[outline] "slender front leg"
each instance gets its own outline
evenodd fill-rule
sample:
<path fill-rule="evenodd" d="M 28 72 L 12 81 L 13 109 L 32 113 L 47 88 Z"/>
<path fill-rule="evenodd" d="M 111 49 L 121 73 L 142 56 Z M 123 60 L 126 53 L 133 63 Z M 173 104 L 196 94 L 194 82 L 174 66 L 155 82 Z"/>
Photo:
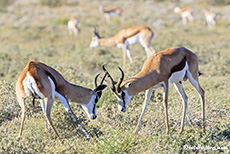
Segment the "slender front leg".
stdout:
<path fill-rule="evenodd" d="M 51 111 L 53 104 L 53 98 L 47 98 L 47 96 L 44 100 L 45 104 L 46 104 L 46 108 L 45 115 L 49 124 L 53 130 L 55 134 L 58 138 L 61 143 L 62 143 L 62 142 L 54 126 L 53 125 L 51 118 Z"/>
<path fill-rule="evenodd" d="M 86 132 L 86 131 L 78 122 L 77 121 L 77 117 L 76 116 L 72 110 L 66 97 L 63 96 L 57 92 L 55 92 L 55 97 L 59 98 L 61 100 L 62 104 L 67 112 L 71 114 L 72 117 L 74 122 L 77 122 L 77 124 L 78 126 L 79 127 L 80 127 L 82 131 L 87 137 L 88 138 L 92 137 Z"/>
<path fill-rule="evenodd" d="M 21 129 L 20 127 L 19 137 L 21 137 L 23 129 L 25 119 L 26 115 L 25 106 L 25 98 L 23 99 L 22 97 L 19 101 L 19 105 L 21 106 L 22 114 Z"/>
<path fill-rule="evenodd" d="M 143 105 L 142 112 L 138 121 L 138 123 L 133 133 L 136 134 L 138 133 L 141 123 L 142 120 L 146 109 L 151 96 L 153 89 L 149 89 L 145 91 L 145 100 Z"/>
<path fill-rule="evenodd" d="M 182 16 L 182 21 L 183 25 L 187 25 L 187 17 Z"/>
<path fill-rule="evenodd" d="M 169 81 L 165 82 L 164 89 L 164 100 L 165 112 L 165 116 L 166 130 L 166 135 L 168 135 L 170 130 L 169 128 L 168 117 L 168 101 L 169 87 L 169 82 L 167 82 Z"/>
<path fill-rule="evenodd" d="M 195 88 L 198 92 L 200 96 L 202 107 L 202 123 L 203 121 L 202 126 L 202 131 L 204 134 L 205 130 L 205 92 L 200 85 L 198 79 L 198 75 L 195 79 L 189 71 L 188 73 L 188 77 L 190 82 Z"/>
<path fill-rule="evenodd" d="M 130 51 L 128 42 L 126 40 L 125 42 L 125 49 L 127 57 L 128 57 L 130 62 L 132 63 L 133 62 Z"/>
<path fill-rule="evenodd" d="M 180 133 L 182 133 L 183 132 L 185 119 L 186 114 L 187 104 L 188 98 L 183 88 L 182 83 L 174 83 L 174 86 L 177 91 L 180 95 L 182 99 L 184 104 L 183 107 L 183 112 L 182 116 L 181 125 Z"/>

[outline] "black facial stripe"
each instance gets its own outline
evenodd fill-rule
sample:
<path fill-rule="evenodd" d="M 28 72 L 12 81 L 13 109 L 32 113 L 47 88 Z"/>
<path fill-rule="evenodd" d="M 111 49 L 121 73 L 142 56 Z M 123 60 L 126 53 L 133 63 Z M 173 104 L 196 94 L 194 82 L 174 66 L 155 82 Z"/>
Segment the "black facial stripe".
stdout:
<path fill-rule="evenodd" d="M 95 116 L 95 112 L 96 104 L 95 102 L 93 109 L 93 113 Z"/>
<path fill-rule="evenodd" d="M 101 98 L 102 92 L 98 92 L 97 95 L 100 99 L 100 96 Z"/>
<path fill-rule="evenodd" d="M 97 103 L 99 99 L 97 95 L 95 99 L 95 105 Z"/>
<path fill-rule="evenodd" d="M 100 96 L 96 96 L 94 105 L 93 109 L 93 113 L 95 116 L 95 112 L 97 101 L 98 103 L 99 98 L 98 97 Z"/>
<path fill-rule="evenodd" d="M 125 94 L 122 90 L 121 95 L 121 97 L 123 101 L 123 107 L 125 110 L 125 102 L 126 104 L 124 97 L 125 99 Z"/>

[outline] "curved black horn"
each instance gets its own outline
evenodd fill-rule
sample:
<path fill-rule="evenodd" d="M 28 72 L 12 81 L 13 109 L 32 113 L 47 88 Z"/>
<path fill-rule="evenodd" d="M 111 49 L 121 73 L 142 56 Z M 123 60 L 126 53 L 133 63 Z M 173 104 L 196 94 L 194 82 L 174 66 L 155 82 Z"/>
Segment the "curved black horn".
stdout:
<path fill-rule="evenodd" d="M 120 86 L 124 78 L 124 73 L 122 69 L 118 66 L 117 66 L 121 72 L 122 75 L 119 82 L 117 86 L 117 92 L 120 93 L 121 89 L 121 87 Z"/>
<path fill-rule="evenodd" d="M 95 87 L 99 86 L 97 84 L 97 79 L 100 74 L 101 73 L 98 73 L 95 78 Z"/>
<path fill-rule="evenodd" d="M 106 72 L 102 79 L 100 83 L 100 85 L 103 84 L 104 81 L 108 73 L 109 72 Z"/>
<path fill-rule="evenodd" d="M 99 38 L 100 38 L 99 31 L 99 30 L 98 26 L 95 26 L 94 29 L 94 35 Z"/>
<path fill-rule="evenodd" d="M 111 80 L 112 84 L 112 88 L 111 88 L 113 92 L 117 93 L 116 92 L 116 89 L 114 80 L 113 79 L 106 69 L 105 68 L 105 63 L 102 67 L 103 69 Z"/>

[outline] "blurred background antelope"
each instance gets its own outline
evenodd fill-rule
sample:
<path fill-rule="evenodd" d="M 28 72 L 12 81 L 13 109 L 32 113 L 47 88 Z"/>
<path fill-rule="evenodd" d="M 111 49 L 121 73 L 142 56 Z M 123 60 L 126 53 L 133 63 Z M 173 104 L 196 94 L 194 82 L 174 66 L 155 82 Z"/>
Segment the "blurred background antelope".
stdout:
<path fill-rule="evenodd" d="M 111 16 L 117 16 L 121 21 L 122 17 L 122 9 L 120 7 L 116 7 L 108 9 L 104 9 L 104 6 L 102 5 L 101 4 L 98 8 L 98 9 L 102 14 L 103 12 L 104 18 L 105 18 L 107 23 L 110 23 L 111 19 Z"/>
<path fill-rule="evenodd" d="M 209 29 L 210 29 L 216 26 L 216 13 L 212 11 L 208 10 L 204 10 L 204 14 L 206 23 Z"/>

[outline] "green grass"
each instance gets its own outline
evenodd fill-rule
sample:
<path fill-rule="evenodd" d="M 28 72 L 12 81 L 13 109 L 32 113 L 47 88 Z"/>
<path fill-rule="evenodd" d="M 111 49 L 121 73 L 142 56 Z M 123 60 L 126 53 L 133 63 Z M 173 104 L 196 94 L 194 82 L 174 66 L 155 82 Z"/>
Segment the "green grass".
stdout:
<path fill-rule="evenodd" d="M 118 18 L 113 17 L 109 25 L 97 9 L 100 1 L 76 1 L 77 5 L 66 5 L 50 8 L 45 4 L 27 4 L 27 11 L 23 11 L 19 5 L 15 5 L 14 12 L 7 15 L 7 11 L 1 13 L 0 36 L 0 135 L 0 153 L 230 153 L 230 107 L 229 103 L 230 97 L 229 93 L 230 89 L 230 45 L 228 12 L 221 6 L 210 6 L 203 2 L 201 6 L 198 2 L 190 4 L 195 8 L 195 21 L 193 25 L 182 26 L 180 17 L 171 10 L 179 3 L 166 1 L 159 2 L 139 1 L 102 1 L 105 7 L 119 6 L 123 7 L 124 23 L 120 22 Z M 186 120 L 184 133 L 179 136 L 180 122 L 182 111 L 182 101 L 175 89 L 171 86 L 169 98 L 169 121 L 171 132 L 165 136 L 165 122 L 162 89 L 158 89 L 153 93 L 139 131 L 137 135 L 132 134 L 141 113 L 144 96 L 143 92 L 132 98 L 126 113 L 122 113 L 117 110 L 117 102 L 116 98 L 109 88 L 106 89 L 97 105 L 97 119 L 90 121 L 81 107 L 72 102 L 71 105 L 80 123 L 92 137 L 89 141 L 66 112 L 59 100 L 55 100 L 51 114 L 53 122 L 64 143 L 60 144 L 53 131 L 45 127 L 45 117 L 41 111 L 31 111 L 41 108 L 38 101 L 33 109 L 31 98 L 26 101 L 27 114 L 22 137 L 18 138 L 21 120 L 21 109 L 16 99 L 15 86 L 17 78 L 23 69 L 30 60 L 37 60 L 45 63 L 59 71 L 67 81 L 87 87 L 93 88 L 95 75 L 101 71 L 101 65 L 105 63 L 116 81 L 121 77 L 116 65 L 122 66 L 122 51 L 117 48 L 99 47 L 91 50 L 89 46 L 93 32 L 93 26 L 98 25 L 101 36 L 106 37 L 112 36 L 119 30 L 126 27 L 143 24 L 151 27 L 156 33 L 155 39 L 150 43 L 158 51 L 175 46 L 184 46 L 196 53 L 200 62 L 200 70 L 203 74 L 200 78 L 200 83 L 206 93 L 206 133 L 201 133 L 201 105 L 198 94 L 188 81 L 184 83 L 184 88 L 189 98 L 187 116 L 191 121 Z M 126 79 L 139 72 L 146 58 L 145 50 L 139 45 L 132 45 L 130 49 L 134 61 L 133 64 L 128 63 L 124 69 Z M 213 7 L 218 13 L 218 23 L 215 29 L 209 30 L 204 26 L 202 8 Z M 67 20 L 71 15 L 78 16 L 81 31 L 78 37 L 68 36 Z M 155 27 L 151 26 L 158 19 L 163 20 L 167 26 Z M 27 22 L 16 25 L 22 16 L 33 17 Z M 181 3 L 180 6 L 191 5 L 188 3 Z M 213 149 L 219 147 L 223 149 Z"/>

